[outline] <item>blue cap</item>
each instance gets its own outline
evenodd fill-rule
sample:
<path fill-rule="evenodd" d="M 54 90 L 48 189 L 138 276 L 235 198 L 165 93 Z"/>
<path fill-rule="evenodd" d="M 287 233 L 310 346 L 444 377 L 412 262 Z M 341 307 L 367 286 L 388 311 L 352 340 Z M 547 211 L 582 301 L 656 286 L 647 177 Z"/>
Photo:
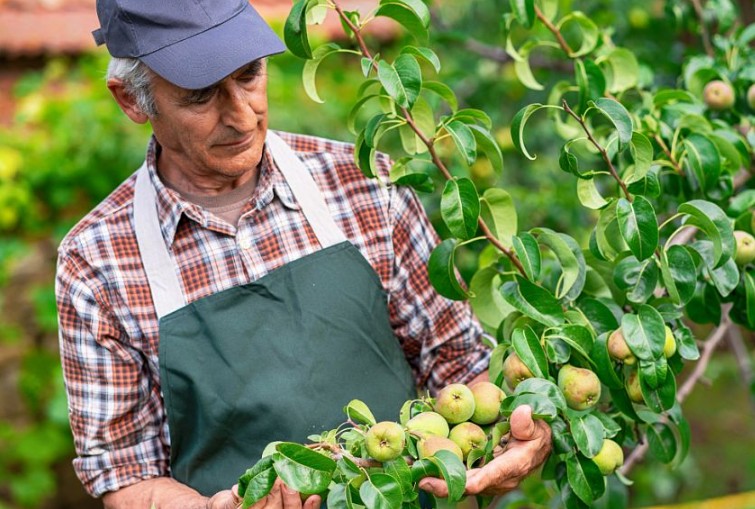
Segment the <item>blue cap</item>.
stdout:
<path fill-rule="evenodd" d="M 255 60 L 285 51 L 285 45 L 247 0 L 97 0 L 97 12 L 101 27 L 93 32 L 97 45 L 105 44 L 112 56 L 137 58 L 166 80 L 180 87 L 188 89 L 201 89 L 216 83 L 241 67 Z"/>

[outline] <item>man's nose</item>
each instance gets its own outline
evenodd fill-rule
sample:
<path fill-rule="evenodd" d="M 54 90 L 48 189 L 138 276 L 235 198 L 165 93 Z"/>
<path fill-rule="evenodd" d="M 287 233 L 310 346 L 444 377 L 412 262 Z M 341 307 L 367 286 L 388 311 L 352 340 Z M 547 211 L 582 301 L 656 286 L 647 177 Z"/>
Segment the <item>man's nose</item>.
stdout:
<path fill-rule="evenodd" d="M 221 114 L 224 125 L 231 127 L 240 132 L 248 132 L 255 128 L 258 122 L 257 115 L 252 106 L 252 102 L 250 93 L 241 87 L 235 86 L 229 86 L 223 95 L 224 99 L 221 106 L 222 110 Z"/>

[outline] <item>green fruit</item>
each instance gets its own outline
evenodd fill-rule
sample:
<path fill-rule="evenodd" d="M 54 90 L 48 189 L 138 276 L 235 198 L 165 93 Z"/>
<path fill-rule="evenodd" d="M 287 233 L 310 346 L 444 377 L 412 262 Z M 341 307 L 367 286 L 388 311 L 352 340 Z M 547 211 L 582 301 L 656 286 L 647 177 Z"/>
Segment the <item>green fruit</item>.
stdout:
<path fill-rule="evenodd" d="M 490 430 L 490 439 L 493 443 L 494 447 L 501 445 L 500 442 L 503 436 L 510 432 L 510 422 L 499 422 L 494 424 Z"/>
<path fill-rule="evenodd" d="M 648 26 L 650 21 L 650 17 L 649 13 L 645 10 L 639 7 L 632 7 L 629 11 L 628 16 L 628 20 L 631 27 L 638 29 L 644 29 Z"/>
<path fill-rule="evenodd" d="M 588 369 L 580 368 L 569 365 L 564 365 L 560 370 L 558 376 L 558 385 L 563 393 L 569 407 L 576 410 L 585 410 L 594 406 L 598 402 L 601 392 L 601 384 L 596 374 Z"/>
<path fill-rule="evenodd" d="M 665 357 L 669 358 L 674 355 L 677 349 L 676 342 L 673 333 L 669 327 L 665 325 L 665 340 L 663 352 Z"/>
<path fill-rule="evenodd" d="M 736 250 L 734 259 L 737 265 L 741 267 L 750 263 L 755 259 L 755 238 L 747 232 L 740 230 L 733 231 L 736 242 Z"/>
<path fill-rule="evenodd" d="M 499 419 L 501 403 L 505 397 L 504 391 L 496 385 L 490 382 L 481 382 L 472 386 L 471 390 L 474 398 L 475 408 L 471 421 L 477 424 L 489 424 L 494 422 Z"/>
<path fill-rule="evenodd" d="M 372 426 L 365 435 L 365 445 L 369 456 L 380 462 L 388 461 L 397 458 L 403 450 L 405 445 L 405 434 L 403 429 L 398 423 L 389 421 L 382 421 Z"/>
<path fill-rule="evenodd" d="M 453 424 L 467 421 L 473 414 L 475 410 L 475 405 L 473 393 L 465 384 L 451 384 L 441 389 L 436 399 L 435 407 L 435 411 L 441 415 L 448 423 Z"/>
<path fill-rule="evenodd" d="M 624 337 L 622 330 L 620 328 L 611 333 L 608 339 L 607 346 L 609 355 L 615 360 L 630 365 L 634 364 L 636 362 L 636 358 L 631 351 Z"/>
<path fill-rule="evenodd" d="M 596 456 L 592 458 L 604 476 L 611 474 L 624 463 L 624 456 L 622 448 L 615 442 L 609 439 L 604 439 L 601 449 Z"/>
<path fill-rule="evenodd" d="M 420 459 L 432 456 L 439 450 L 447 450 L 453 453 L 463 462 L 463 455 L 459 446 L 448 437 L 430 436 L 419 441 L 417 446 Z"/>
<path fill-rule="evenodd" d="M 450 432 L 449 438 L 458 445 L 462 452 L 465 461 L 471 450 L 484 448 L 487 442 L 487 438 L 485 433 L 480 426 L 471 422 L 463 422 L 453 427 Z"/>
<path fill-rule="evenodd" d="M 750 108 L 750 109 L 755 110 L 755 84 L 752 84 L 749 88 L 747 94 L 747 102 Z"/>
<path fill-rule="evenodd" d="M 509 387 L 513 389 L 521 382 L 526 379 L 531 378 L 535 375 L 530 370 L 521 360 L 516 353 L 511 353 L 505 360 L 503 364 L 503 370 L 504 378 Z"/>
<path fill-rule="evenodd" d="M 407 430 L 418 433 L 422 436 L 437 436 L 448 437 L 449 433 L 449 426 L 446 420 L 439 414 L 435 412 L 427 411 L 429 412 L 423 412 L 410 419 L 406 424 Z"/>
<path fill-rule="evenodd" d="M 636 403 L 643 403 L 644 401 L 641 389 L 640 384 L 639 378 L 637 370 L 633 370 L 629 375 L 626 382 L 626 389 L 630 400 Z"/>
<path fill-rule="evenodd" d="M 719 111 L 731 108 L 735 102 L 735 97 L 733 88 L 726 82 L 719 80 L 713 80 L 704 87 L 703 94 L 703 100 L 710 109 Z"/>

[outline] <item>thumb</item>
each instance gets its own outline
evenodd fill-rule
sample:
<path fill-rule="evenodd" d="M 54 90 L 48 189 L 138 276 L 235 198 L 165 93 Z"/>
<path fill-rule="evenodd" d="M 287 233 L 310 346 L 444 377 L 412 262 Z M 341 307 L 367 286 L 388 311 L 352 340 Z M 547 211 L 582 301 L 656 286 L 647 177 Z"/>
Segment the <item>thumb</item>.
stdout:
<path fill-rule="evenodd" d="M 516 440 L 532 440 L 535 438 L 537 428 L 533 419 L 532 418 L 532 408 L 528 405 L 523 405 L 516 408 L 510 416 L 511 434 Z"/>

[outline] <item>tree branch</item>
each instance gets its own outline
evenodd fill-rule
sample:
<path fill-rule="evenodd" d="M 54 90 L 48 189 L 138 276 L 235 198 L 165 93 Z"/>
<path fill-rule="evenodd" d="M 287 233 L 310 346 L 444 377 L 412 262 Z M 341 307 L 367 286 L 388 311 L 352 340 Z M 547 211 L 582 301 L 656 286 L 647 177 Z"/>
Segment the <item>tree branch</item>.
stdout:
<path fill-rule="evenodd" d="M 695 385 L 704 374 L 709 363 L 713 353 L 716 348 L 726 336 L 729 330 L 733 325 L 728 316 L 731 305 L 728 304 L 722 307 L 722 323 L 715 329 L 711 333 L 704 343 L 703 350 L 700 358 L 697 362 L 693 371 L 686 379 L 677 392 L 676 400 L 681 404 L 688 396 Z M 649 449 L 649 445 L 646 436 L 643 436 L 640 445 L 633 450 L 624 463 L 620 471 L 624 475 L 628 475 L 632 468 L 643 459 Z"/>
<path fill-rule="evenodd" d="M 547 29 L 553 33 L 563 51 L 564 51 L 570 58 L 573 52 L 566 41 L 558 28 L 554 25 L 551 22 L 543 13 L 538 6 L 535 6 L 535 10 L 537 18 L 545 25 Z"/>
<path fill-rule="evenodd" d="M 705 51 L 707 55 L 713 57 L 715 52 L 711 43 L 710 37 L 704 18 L 703 7 L 700 0 L 690 0 L 691 5 L 692 4 L 697 16 L 700 26 L 701 30 L 701 34 Z"/>
<path fill-rule="evenodd" d="M 727 337 L 728 343 L 737 362 L 741 377 L 745 386 L 749 388 L 753 386 L 753 382 L 755 378 L 753 374 L 753 369 L 748 350 L 743 340 L 740 328 L 735 326 L 729 328 Z M 755 414 L 755 398 L 750 394 L 751 409 Z"/>

